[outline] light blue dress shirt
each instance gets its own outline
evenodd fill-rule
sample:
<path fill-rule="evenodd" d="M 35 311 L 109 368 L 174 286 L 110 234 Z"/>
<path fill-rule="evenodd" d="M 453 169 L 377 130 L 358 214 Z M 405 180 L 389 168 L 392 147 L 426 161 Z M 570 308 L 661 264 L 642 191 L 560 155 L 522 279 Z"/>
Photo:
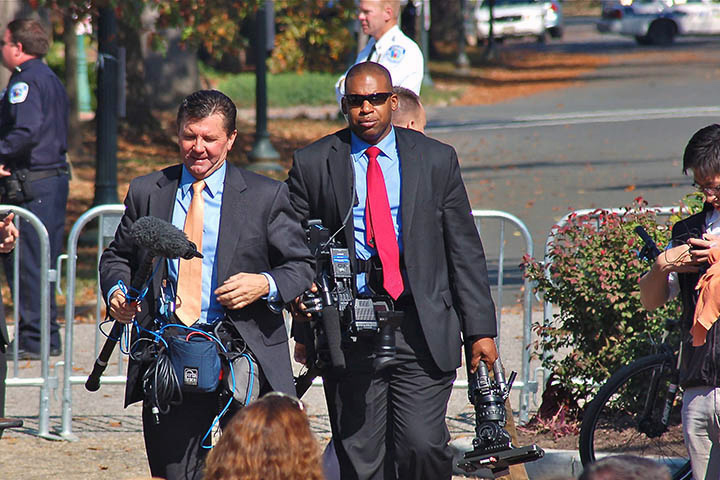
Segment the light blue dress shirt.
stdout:
<path fill-rule="evenodd" d="M 224 183 L 227 166 L 225 161 L 218 169 L 205 179 L 206 186 L 203 190 L 204 208 L 203 239 L 202 243 L 203 265 L 201 317 L 198 322 L 212 324 L 222 319 L 225 315 L 224 308 L 218 301 L 214 292 L 217 287 L 217 266 L 215 260 L 218 241 Z M 188 209 L 193 196 L 192 185 L 196 180 L 183 165 L 182 176 L 176 194 L 175 205 L 172 218 L 172 224 L 183 231 Z M 169 259 L 168 264 L 168 276 L 175 285 L 177 280 L 179 259 Z M 270 275 L 263 272 L 270 285 L 270 292 L 267 298 L 269 303 L 276 302 L 278 294 L 276 284 Z"/>
<path fill-rule="evenodd" d="M 353 210 L 353 216 L 356 257 L 363 259 L 367 259 L 376 254 L 376 250 L 367 244 L 365 224 L 365 209 L 367 193 L 367 185 L 366 178 L 369 159 L 364 152 L 371 146 L 351 132 L 351 156 L 354 170 L 356 195 L 358 201 Z M 401 256 L 403 251 L 402 236 L 402 224 L 400 204 L 401 196 L 401 169 L 399 156 L 397 149 L 395 132 L 393 127 L 388 135 L 376 145 L 382 151 L 377 159 L 384 177 L 393 224 Z M 362 274 L 357 276 L 357 283 L 358 291 L 362 293 L 368 293 L 366 275 Z"/>

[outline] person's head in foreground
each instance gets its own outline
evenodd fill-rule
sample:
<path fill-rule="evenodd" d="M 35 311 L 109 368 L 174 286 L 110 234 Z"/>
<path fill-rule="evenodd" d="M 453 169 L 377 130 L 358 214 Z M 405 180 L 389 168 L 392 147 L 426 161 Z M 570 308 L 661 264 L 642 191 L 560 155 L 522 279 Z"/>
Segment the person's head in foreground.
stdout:
<path fill-rule="evenodd" d="M 238 412 L 225 429 L 219 441 L 207 458 L 204 480 L 323 480 L 320 448 L 311 431 L 302 403 L 294 397 L 276 392 L 271 392 Z"/>

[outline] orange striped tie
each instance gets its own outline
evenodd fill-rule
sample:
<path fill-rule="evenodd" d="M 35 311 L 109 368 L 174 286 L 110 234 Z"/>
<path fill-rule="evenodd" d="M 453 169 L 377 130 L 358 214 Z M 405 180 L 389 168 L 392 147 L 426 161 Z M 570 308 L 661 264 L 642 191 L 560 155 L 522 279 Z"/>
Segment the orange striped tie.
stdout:
<path fill-rule="evenodd" d="M 189 326 L 195 323 L 199 318 L 201 313 L 202 291 L 202 258 L 194 258 L 187 260 L 180 258 L 179 263 L 175 314 L 182 323 Z M 192 184 L 193 194 L 188 210 L 184 226 L 184 231 L 190 241 L 195 243 L 198 251 L 202 251 L 204 201 L 202 192 L 205 186 L 205 180 L 198 180 Z"/>

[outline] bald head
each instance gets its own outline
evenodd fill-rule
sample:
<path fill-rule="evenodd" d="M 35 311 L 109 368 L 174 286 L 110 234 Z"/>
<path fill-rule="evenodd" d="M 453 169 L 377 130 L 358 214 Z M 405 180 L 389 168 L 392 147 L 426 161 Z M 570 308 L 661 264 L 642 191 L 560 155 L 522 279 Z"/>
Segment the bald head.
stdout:
<path fill-rule="evenodd" d="M 408 89 L 403 87 L 395 86 L 392 91 L 397 95 L 398 101 L 398 108 L 393 113 L 392 121 L 393 125 L 405 128 L 416 130 L 423 133 L 427 122 L 426 117 L 426 113 L 418 95 Z"/>
<path fill-rule="evenodd" d="M 346 87 L 350 83 L 353 77 L 372 76 L 377 79 L 378 86 L 382 87 L 386 87 L 383 91 L 392 91 L 392 82 L 390 72 L 383 66 L 378 63 L 372 62 L 362 62 L 353 66 L 348 72 L 345 79 L 345 83 Z"/>

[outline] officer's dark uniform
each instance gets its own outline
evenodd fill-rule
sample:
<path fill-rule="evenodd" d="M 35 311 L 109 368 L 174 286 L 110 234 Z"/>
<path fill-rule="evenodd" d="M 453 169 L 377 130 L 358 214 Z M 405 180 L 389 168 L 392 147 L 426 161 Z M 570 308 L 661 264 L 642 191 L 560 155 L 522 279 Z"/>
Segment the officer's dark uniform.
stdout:
<path fill-rule="evenodd" d="M 50 68 L 40 58 L 28 60 L 14 70 L 0 102 L 0 163 L 17 176 L 20 191 L 14 188 L 14 182 L 8 182 L 9 177 L 0 178 L 0 184 L 6 186 L 1 202 L 15 204 L 32 211 L 44 223 L 50 238 L 51 262 L 55 262 L 62 249 L 69 181 L 68 164 L 66 160 L 69 102 L 63 85 Z M 41 256 L 39 239 L 33 227 L 26 221 L 21 221 L 19 245 L 20 252 L 19 293 L 20 300 L 19 347 L 26 351 L 36 353 L 40 351 L 40 264 Z M 51 291 L 51 352 L 57 354 L 60 350 L 59 328 L 56 320 L 57 312 L 54 291 Z M 4 261 L 6 273 L 12 284 L 12 259 L 8 256 Z"/>

